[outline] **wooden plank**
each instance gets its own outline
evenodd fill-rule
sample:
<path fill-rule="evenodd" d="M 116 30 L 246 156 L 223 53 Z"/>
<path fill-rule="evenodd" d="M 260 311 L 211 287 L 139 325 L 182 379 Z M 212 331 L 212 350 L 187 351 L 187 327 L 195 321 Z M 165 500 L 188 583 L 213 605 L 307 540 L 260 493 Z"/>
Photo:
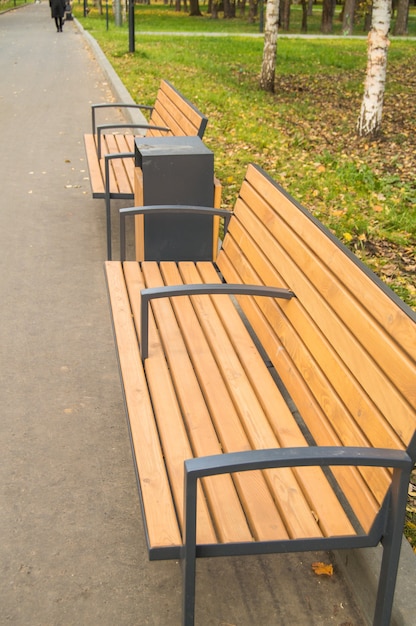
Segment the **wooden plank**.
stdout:
<path fill-rule="evenodd" d="M 134 215 L 135 249 L 135 257 L 137 261 L 144 261 L 144 215 Z M 144 202 L 143 189 L 143 173 L 141 169 L 137 167 L 134 171 L 134 202 L 136 206 L 143 206 Z"/>
<path fill-rule="evenodd" d="M 212 297 L 212 301 L 237 355 L 239 360 L 233 367 L 237 368 L 240 363 L 253 387 L 277 439 L 280 447 L 300 447 L 309 445 L 306 440 L 281 394 L 267 367 L 257 349 L 234 305 L 229 298 Z M 325 536 L 333 535 L 353 534 L 354 531 L 337 498 L 320 468 L 298 468 L 294 472 L 302 486 L 303 493 L 308 500 L 311 509 L 315 512 Z M 211 283 L 220 282 L 214 267 L 211 263 L 201 262 L 196 265 L 204 283 Z M 225 339 L 219 339 L 221 344 Z"/>
<path fill-rule="evenodd" d="M 216 261 L 219 245 L 219 234 L 220 218 L 216 215 L 213 219 L 213 261 Z M 218 178 L 214 176 L 214 200 L 213 204 L 214 208 L 221 208 L 222 191 L 222 187 L 221 183 Z"/>
<path fill-rule="evenodd" d="M 84 134 L 84 141 L 90 182 L 93 198 L 104 197 L 105 191 L 105 186 L 99 161 L 97 155 L 97 151 L 94 134 Z"/>
<path fill-rule="evenodd" d="M 195 130 L 191 134 L 199 134 L 202 124 L 206 123 L 206 118 L 193 104 L 180 93 L 173 88 L 168 82 L 164 81 L 161 87 L 161 92 L 158 99 L 163 103 L 169 100 L 175 108 L 179 110 L 182 114 L 181 117 L 185 117 L 191 123 Z M 165 108 L 169 108 L 167 104 Z"/>
<path fill-rule="evenodd" d="M 198 135 L 203 119 L 182 97 L 175 96 L 175 100 L 172 100 L 165 92 L 159 95 L 152 113 L 152 120 L 158 120 L 157 125 L 161 122 L 170 129 L 173 135 L 178 136 L 187 136 Z"/>
<path fill-rule="evenodd" d="M 312 320 L 319 320 L 319 328 L 325 340 L 336 347 L 337 355 L 343 363 L 350 380 L 356 379 L 356 384 L 362 388 L 361 397 L 366 393 L 406 444 L 411 440 L 416 424 L 415 410 L 409 404 L 409 398 L 415 397 L 414 384 L 415 364 L 409 359 L 403 358 L 403 352 L 397 349 L 396 342 L 376 325 L 369 312 L 362 308 L 360 297 L 362 289 L 370 289 L 365 282 L 362 288 L 357 283 L 355 294 L 353 284 L 342 284 L 338 278 L 336 270 L 334 274 L 315 254 L 315 247 L 308 244 L 314 240 L 315 225 L 311 222 L 311 231 L 305 241 L 274 214 L 271 206 L 258 201 L 255 206 L 256 216 L 244 209 L 244 227 L 247 232 L 254 232 L 254 237 L 262 236 L 269 239 L 268 257 L 275 268 L 289 279 L 299 301 L 305 302 L 305 309 Z M 311 350 L 325 373 L 330 378 L 334 374 L 333 359 L 319 358 L 318 351 L 326 344 L 321 338 Z M 349 407 L 354 400 L 357 391 L 345 398 L 344 375 L 338 382 L 333 379 L 332 383 L 339 393 L 344 392 L 344 400 Z M 402 373 L 402 379 L 398 379 L 393 370 Z M 268 224 L 267 233 L 262 227 L 263 222 Z M 371 426 L 366 434 L 377 431 Z M 291 307 L 295 315 L 299 310 L 295 307 Z M 329 258 L 333 258 L 339 248 L 335 250 Z M 305 342 L 310 337 L 304 332 Z M 261 239 L 263 246 L 267 248 L 267 243 Z M 367 339 L 370 334 L 371 342 Z"/>
<path fill-rule="evenodd" d="M 175 503 L 177 514 L 182 532 L 184 525 L 184 461 L 192 457 L 192 451 L 188 438 L 167 365 L 160 344 L 152 315 L 150 315 L 150 334 L 152 338 L 153 351 L 158 352 L 153 359 L 146 359 L 145 368 L 153 409 L 155 415 L 162 447 L 163 454 L 168 469 L 169 479 Z M 141 304 L 140 291 L 144 286 L 144 281 L 139 266 L 136 262 L 125 262 L 124 267 L 124 273 L 137 333 L 139 337 Z M 209 544 L 218 542 L 208 511 L 204 495 L 200 486 L 198 493 L 197 528 L 197 541 L 201 544 Z"/>
<path fill-rule="evenodd" d="M 363 310 L 378 323 L 369 327 L 366 334 L 362 338 L 369 350 L 374 349 L 374 357 L 378 363 L 386 363 L 390 371 L 390 359 L 385 357 L 385 351 L 379 347 L 384 342 L 379 340 L 379 326 L 385 329 L 387 345 L 391 345 L 389 337 L 393 338 L 395 346 L 389 349 L 397 351 L 395 358 L 403 361 L 402 351 L 410 356 L 413 367 L 416 357 L 416 341 L 409 341 L 409 337 L 414 335 L 415 323 L 344 251 L 342 245 L 337 245 L 327 236 L 326 232 L 313 223 L 308 216 L 299 209 L 274 185 L 267 184 L 267 180 L 251 167 L 247 173 L 247 178 L 256 185 L 257 193 L 265 194 L 265 197 L 275 213 L 282 221 L 273 221 L 273 232 L 277 238 L 278 229 L 283 222 L 305 242 L 310 241 L 311 236 L 315 242 L 314 255 L 344 287 L 339 294 L 346 300 L 334 301 L 339 315 L 349 319 L 349 308 L 346 313 L 344 307 L 355 293 Z M 414 370 L 412 366 L 409 376 L 408 367 L 399 365 L 397 373 L 391 372 L 398 388 L 403 388 L 403 394 L 408 397 L 412 405 L 416 405 L 416 391 L 413 382 Z M 349 321 L 352 325 L 358 321 L 354 318 Z M 326 281 L 325 272 L 321 278 Z"/>
<path fill-rule="evenodd" d="M 233 349 L 213 307 L 209 296 L 194 296 L 190 298 L 177 298 L 172 300 L 174 309 L 201 387 L 204 391 L 207 403 L 224 451 L 238 451 L 246 449 L 262 449 L 270 447 L 278 447 L 278 443 L 246 376 L 238 362 Z M 267 472 L 267 481 L 290 536 L 300 537 L 321 535 L 310 509 L 290 469 Z M 176 264 L 165 262 L 160 264 L 162 274 L 167 284 L 178 284 L 182 282 Z M 199 277 L 197 273 L 191 271 L 193 263 L 181 263 L 180 267 L 188 276 L 190 284 Z M 252 475 L 242 475 L 241 489 L 247 488 L 247 480 L 251 479 Z M 259 485 L 255 485 L 251 501 L 254 503 L 259 495 Z M 253 516 L 253 503 L 248 509 Z M 262 493 L 263 499 L 268 494 Z M 261 507 L 259 503 L 255 512 Z M 198 326 L 202 321 L 203 327 Z"/>
<path fill-rule="evenodd" d="M 302 375 L 302 373 L 294 364 L 283 344 L 279 340 L 272 327 L 267 323 L 260 308 L 252 298 L 245 298 L 245 303 L 240 298 L 240 305 L 244 304 L 244 310 L 258 337 L 263 346 L 274 345 L 273 351 L 268 353 L 272 357 L 273 363 L 301 414 L 307 421 L 312 434 L 318 445 L 343 445 L 329 422 L 326 415 L 315 399 Z M 334 472 L 342 488 L 347 495 L 351 505 L 362 525 L 366 530 L 370 528 L 379 507 L 357 471 L 351 468 L 334 468 Z M 227 265 L 225 255 L 221 260 L 221 270 L 227 275 L 230 282 L 239 282 L 239 276 L 234 270 L 231 263 Z M 298 348 L 303 349 L 301 341 Z"/>
<path fill-rule="evenodd" d="M 106 262 L 105 267 L 116 340 L 130 425 L 132 441 L 138 470 L 150 547 L 164 547 L 181 545 L 181 538 L 164 463 L 145 377 L 140 357 L 127 293 L 121 264 L 117 262 Z"/>
<path fill-rule="evenodd" d="M 155 301 L 152 307 L 158 326 L 165 354 L 168 362 L 185 423 L 191 442 L 194 455 L 200 457 L 222 453 L 222 447 L 210 416 L 210 409 L 202 392 L 192 363 L 185 345 L 169 300 L 163 299 Z M 252 541 L 252 534 L 249 528 L 232 480 L 230 476 L 226 475 L 204 480 L 204 488 L 217 531 L 223 541 Z M 142 266 L 147 286 L 161 286 L 163 282 L 156 263 L 144 262 Z M 230 420 L 230 415 L 224 413 L 224 428 L 230 429 L 230 437 L 235 437 L 242 432 L 237 421 Z M 237 430 L 237 435 L 232 434 L 233 424 Z M 256 485 L 252 488 L 257 489 L 259 485 L 255 477 Z M 153 354 L 149 349 L 149 360 Z M 280 524 L 277 528 L 284 532 Z M 275 516 L 277 525 L 279 519 Z"/>
<path fill-rule="evenodd" d="M 124 159 L 117 158 L 117 159 L 110 159 L 110 167 L 112 171 L 114 184 L 110 188 L 110 194 L 132 193 L 132 187 L 125 169 Z M 116 139 L 116 135 L 106 135 L 105 138 L 106 146 L 108 154 L 120 154 L 120 146 Z"/>
<path fill-rule="evenodd" d="M 280 303 L 263 300 L 258 301 L 266 320 L 270 320 L 277 333 L 290 353 L 296 353 L 299 332 L 305 343 L 303 364 L 298 355 L 298 367 L 304 372 L 313 357 L 321 367 L 313 366 L 313 378 L 309 383 L 316 397 L 326 396 L 329 381 L 335 390 L 334 407 L 338 406 L 346 416 L 343 402 L 356 417 L 359 427 L 369 438 L 373 437 L 373 444 L 379 447 L 400 447 L 400 441 L 381 415 L 376 411 L 373 403 L 363 391 L 361 387 L 350 374 L 349 370 L 340 360 L 336 351 L 331 347 L 321 329 L 321 319 L 319 326 L 311 319 L 309 308 L 301 305 L 298 298 L 288 303 Z M 257 246 L 255 242 L 247 237 L 243 245 L 242 239 L 246 231 L 242 231 L 237 245 L 230 239 L 228 249 L 232 264 L 239 263 L 240 281 L 260 280 L 255 269 L 261 270 L 263 280 L 271 280 L 273 284 L 285 285 L 285 281 L 270 267 L 267 273 L 265 266 L 261 269 L 258 262 L 256 268 L 252 268 L 248 261 L 243 265 L 241 251 L 242 244 L 248 255 L 258 254 Z M 346 436 L 352 434 L 351 426 L 348 422 L 345 426 Z M 297 272 L 296 267 L 289 267 L 290 277 Z M 282 255 L 279 259 L 279 270 L 285 263 Z M 274 336 L 269 347 L 273 351 Z M 367 443 L 360 437 L 360 445 Z M 263 242 L 264 238 L 258 239 Z"/>

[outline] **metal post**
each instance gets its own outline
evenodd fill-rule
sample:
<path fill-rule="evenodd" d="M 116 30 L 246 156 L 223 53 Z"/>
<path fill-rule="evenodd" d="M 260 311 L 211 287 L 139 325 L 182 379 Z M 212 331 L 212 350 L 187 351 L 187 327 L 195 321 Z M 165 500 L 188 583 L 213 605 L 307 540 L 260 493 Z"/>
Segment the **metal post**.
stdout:
<path fill-rule="evenodd" d="M 129 0 L 129 52 L 131 53 L 135 52 L 135 25 L 134 4 L 134 0 Z"/>

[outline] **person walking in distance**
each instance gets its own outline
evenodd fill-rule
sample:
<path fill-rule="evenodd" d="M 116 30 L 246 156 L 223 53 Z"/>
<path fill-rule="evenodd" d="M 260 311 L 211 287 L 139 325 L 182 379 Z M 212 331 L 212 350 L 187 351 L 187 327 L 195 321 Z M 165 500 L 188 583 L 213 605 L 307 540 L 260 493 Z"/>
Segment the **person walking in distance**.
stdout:
<path fill-rule="evenodd" d="M 64 14 L 65 12 L 65 0 L 49 0 L 51 11 L 51 17 L 55 19 L 56 29 L 57 27 L 57 32 L 62 32 Z"/>

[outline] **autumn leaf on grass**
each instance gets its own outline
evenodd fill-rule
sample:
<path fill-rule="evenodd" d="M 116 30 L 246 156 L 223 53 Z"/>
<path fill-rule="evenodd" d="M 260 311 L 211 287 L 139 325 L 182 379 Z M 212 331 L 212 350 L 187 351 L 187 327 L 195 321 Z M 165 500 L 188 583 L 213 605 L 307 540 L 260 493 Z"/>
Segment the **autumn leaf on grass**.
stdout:
<path fill-rule="evenodd" d="M 311 564 L 313 571 L 314 571 L 316 575 L 320 576 L 321 575 L 332 576 L 333 574 L 333 568 L 332 564 L 326 564 L 322 562 L 314 562 Z"/>

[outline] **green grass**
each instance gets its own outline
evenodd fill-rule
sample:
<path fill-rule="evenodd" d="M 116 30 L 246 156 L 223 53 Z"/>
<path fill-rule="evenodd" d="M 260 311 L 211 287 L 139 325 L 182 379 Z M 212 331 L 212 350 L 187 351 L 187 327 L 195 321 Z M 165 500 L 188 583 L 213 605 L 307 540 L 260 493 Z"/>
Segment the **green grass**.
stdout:
<path fill-rule="evenodd" d="M 0 12 L 15 8 L 30 3 L 30 1 L 26 0 L 0 0 Z"/>
<path fill-rule="evenodd" d="M 343 240 L 411 306 L 416 307 L 416 282 L 409 258 L 416 242 L 415 178 L 416 158 L 415 130 L 416 106 L 414 99 L 416 56 L 416 42 L 395 39 L 389 50 L 388 73 L 382 135 L 378 141 L 359 140 L 354 130 L 361 102 L 366 61 L 366 40 L 357 39 L 278 39 L 276 93 L 268 94 L 257 88 L 263 48 L 263 39 L 242 36 L 224 37 L 180 36 L 136 35 L 136 53 L 128 53 L 128 26 L 117 28 L 111 23 L 107 32 L 105 18 L 92 11 L 82 23 L 98 41 L 136 102 L 152 104 L 161 78 L 167 78 L 210 118 L 204 141 L 215 153 L 216 172 L 223 184 L 223 202 L 232 207 L 249 161 L 258 163 Z M 199 31 L 205 26 L 235 29 L 241 21 L 190 17 L 167 8 L 138 5 L 136 9 L 136 33 L 145 26 L 154 30 L 183 31 L 185 22 Z M 397 265 L 397 272 L 386 271 L 393 264 Z"/>
<path fill-rule="evenodd" d="M 219 19 L 213 20 L 207 10 L 207 5 L 201 1 L 200 5 L 202 16 L 198 17 L 190 17 L 186 11 L 176 12 L 173 6 L 154 3 L 149 5 L 139 4 L 135 6 L 136 18 L 136 27 L 138 31 L 197 32 L 244 33 L 260 33 L 260 12 L 255 18 L 254 22 L 250 23 L 248 19 L 248 6 L 244 17 L 240 17 L 238 13 L 235 19 L 222 19 L 223 13 L 219 13 Z M 313 5 L 312 15 L 308 17 L 307 34 L 320 34 L 322 9 L 322 3 Z M 302 10 L 300 5 L 292 5 L 291 12 L 289 33 L 299 33 L 301 29 Z M 410 36 L 416 36 L 416 7 L 410 7 L 408 28 Z M 342 26 L 340 18 L 341 6 L 337 5 L 333 22 L 333 34 L 342 34 Z M 366 36 L 363 17 L 361 15 L 354 27 L 354 36 Z M 110 2 L 109 10 L 110 20 L 114 21 Z M 89 7 L 91 11 L 90 16 L 96 12 L 95 7 Z M 80 4 L 74 3 L 75 11 Z M 103 16 L 105 13 L 105 6 L 103 2 Z M 392 31 L 394 26 L 394 17 L 392 23 Z"/>

